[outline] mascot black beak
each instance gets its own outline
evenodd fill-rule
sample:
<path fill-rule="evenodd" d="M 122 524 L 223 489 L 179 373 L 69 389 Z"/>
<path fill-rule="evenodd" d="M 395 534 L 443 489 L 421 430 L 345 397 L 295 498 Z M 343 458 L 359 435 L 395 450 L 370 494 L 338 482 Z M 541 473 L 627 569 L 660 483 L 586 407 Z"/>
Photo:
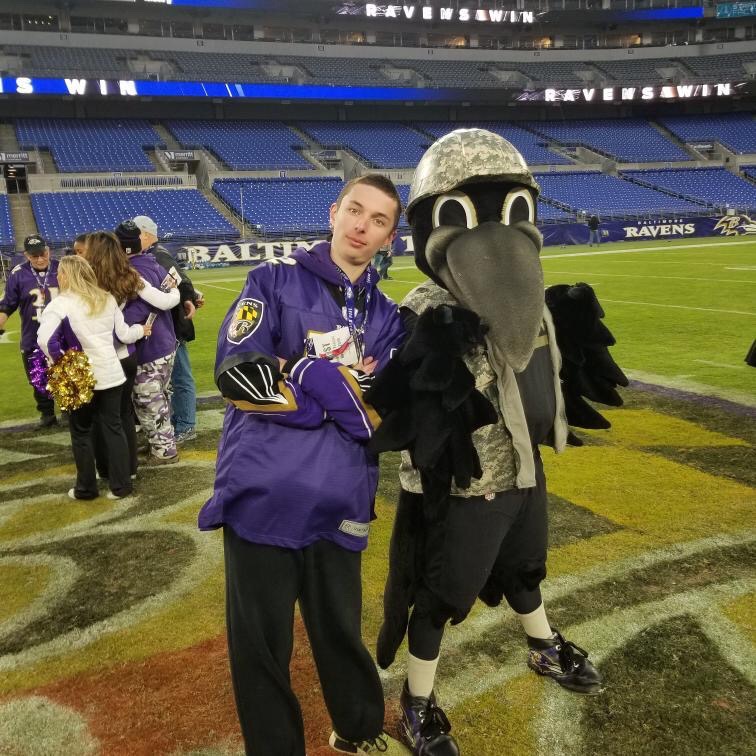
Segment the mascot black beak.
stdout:
<path fill-rule="evenodd" d="M 539 258 L 542 242 L 541 235 L 533 224 L 524 221 L 508 226 L 497 222 L 486 222 L 471 229 L 454 226 L 442 226 L 432 230 L 425 247 L 425 257 L 436 278 L 465 307 L 477 312 L 489 328 L 487 340 L 495 364 L 509 364 L 516 373 L 524 370 L 531 358 L 542 321 L 545 303 L 543 274 Z"/>

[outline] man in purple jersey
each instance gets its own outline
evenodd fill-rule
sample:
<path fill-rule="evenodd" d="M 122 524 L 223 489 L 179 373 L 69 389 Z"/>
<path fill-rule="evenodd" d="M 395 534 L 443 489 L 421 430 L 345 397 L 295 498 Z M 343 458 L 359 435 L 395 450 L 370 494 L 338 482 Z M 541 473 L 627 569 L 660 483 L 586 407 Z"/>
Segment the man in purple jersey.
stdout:
<path fill-rule="evenodd" d="M 332 240 L 258 266 L 249 273 L 243 291 L 226 316 L 219 332 L 215 379 L 229 406 L 219 447 L 214 494 L 199 514 L 200 529 L 224 528 L 228 645 L 236 702 L 247 753 L 268 756 L 304 756 L 305 746 L 301 711 L 289 679 L 295 602 L 299 602 L 334 730 L 328 742 L 334 750 L 354 755 L 385 751 L 383 694 L 376 667 L 361 638 L 361 552 L 366 547 L 378 476 L 377 460 L 364 446 L 380 421 L 374 410 L 361 399 L 376 370 L 382 369 L 404 338 L 397 307 L 377 289 L 377 271 L 369 265 L 376 251 L 394 236 L 402 206 L 394 185 L 383 176 L 369 175 L 350 181 L 330 209 Z"/>
<path fill-rule="evenodd" d="M 27 261 L 14 267 L 11 271 L 3 297 L 0 301 L 0 336 L 4 331 L 5 322 L 18 309 L 22 326 L 20 346 L 24 365 L 28 378 L 30 374 L 29 358 L 37 346 L 37 335 L 40 315 L 45 306 L 58 294 L 57 270 L 58 261 L 51 259 L 49 247 L 41 236 L 35 234 L 27 237 L 24 242 L 24 255 Z M 40 413 L 40 427 L 47 428 L 57 424 L 53 399 L 34 388 L 34 394 L 37 408 Z"/>

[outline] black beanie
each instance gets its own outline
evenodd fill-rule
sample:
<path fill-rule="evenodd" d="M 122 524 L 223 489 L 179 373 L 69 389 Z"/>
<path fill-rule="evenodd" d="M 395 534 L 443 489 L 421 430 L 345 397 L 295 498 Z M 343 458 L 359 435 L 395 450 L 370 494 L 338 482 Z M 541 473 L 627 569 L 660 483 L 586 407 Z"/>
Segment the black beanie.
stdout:
<path fill-rule="evenodd" d="M 122 248 L 127 255 L 132 255 L 140 253 L 142 249 L 140 237 L 140 230 L 133 221 L 129 219 L 121 222 L 115 229 L 114 232 L 120 242 Z"/>

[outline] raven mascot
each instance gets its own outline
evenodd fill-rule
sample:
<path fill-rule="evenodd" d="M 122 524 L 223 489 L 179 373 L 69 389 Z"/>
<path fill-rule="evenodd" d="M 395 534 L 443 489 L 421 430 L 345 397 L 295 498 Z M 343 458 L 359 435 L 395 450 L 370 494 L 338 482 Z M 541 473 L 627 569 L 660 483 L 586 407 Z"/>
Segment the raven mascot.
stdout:
<path fill-rule="evenodd" d="M 401 489 L 390 549 L 390 563 L 377 654 L 380 667 L 389 667 L 406 633 L 409 645 L 407 676 L 400 699 L 403 736 L 416 756 L 455 756 L 460 752 L 446 715 L 438 705 L 433 689 L 445 625 L 463 621 L 477 598 L 494 607 L 504 598 L 520 618 L 528 643 L 528 666 L 572 691 L 594 695 L 602 690 L 604 680 L 585 652 L 548 624 L 539 586 L 546 574 L 547 492 L 538 445 L 547 444 L 560 453 L 566 445 L 582 443 L 567 427 L 608 428 L 609 424 L 585 399 L 617 406 L 622 403 L 616 387 L 628 381 L 607 350 L 615 341 L 602 321 L 604 314 L 591 287 L 583 283 L 544 287 L 540 257 L 542 238 L 535 225 L 538 185 L 519 152 L 503 137 L 482 129 L 460 129 L 441 138 L 423 155 L 414 176 L 406 213 L 413 233 L 416 265 L 429 279 L 409 293 L 400 306 L 409 337 L 402 348 L 377 378 L 365 397 L 384 418 L 371 443 L 373 451 L 402 450 Z"/>

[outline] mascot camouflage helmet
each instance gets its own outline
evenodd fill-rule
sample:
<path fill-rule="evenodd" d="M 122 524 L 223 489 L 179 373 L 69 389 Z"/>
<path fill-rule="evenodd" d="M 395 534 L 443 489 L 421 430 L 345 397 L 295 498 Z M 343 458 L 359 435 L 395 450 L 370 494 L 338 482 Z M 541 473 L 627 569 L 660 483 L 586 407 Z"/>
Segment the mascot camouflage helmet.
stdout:
<path fill-rule="evenodd" d="M 483 129 L 473 128 L 456 130 L 439 139 L 425 152 L 418 165 L 411 185 L 406 213 L 409 219 L 415 206 L 422 200 L 428 197 L 445 193 L 464 184 L 480 181 L 514 182 L 530 188 L 539 193 L 540 189 L 521 154 L 510 142 L 497 134 Z"/>

